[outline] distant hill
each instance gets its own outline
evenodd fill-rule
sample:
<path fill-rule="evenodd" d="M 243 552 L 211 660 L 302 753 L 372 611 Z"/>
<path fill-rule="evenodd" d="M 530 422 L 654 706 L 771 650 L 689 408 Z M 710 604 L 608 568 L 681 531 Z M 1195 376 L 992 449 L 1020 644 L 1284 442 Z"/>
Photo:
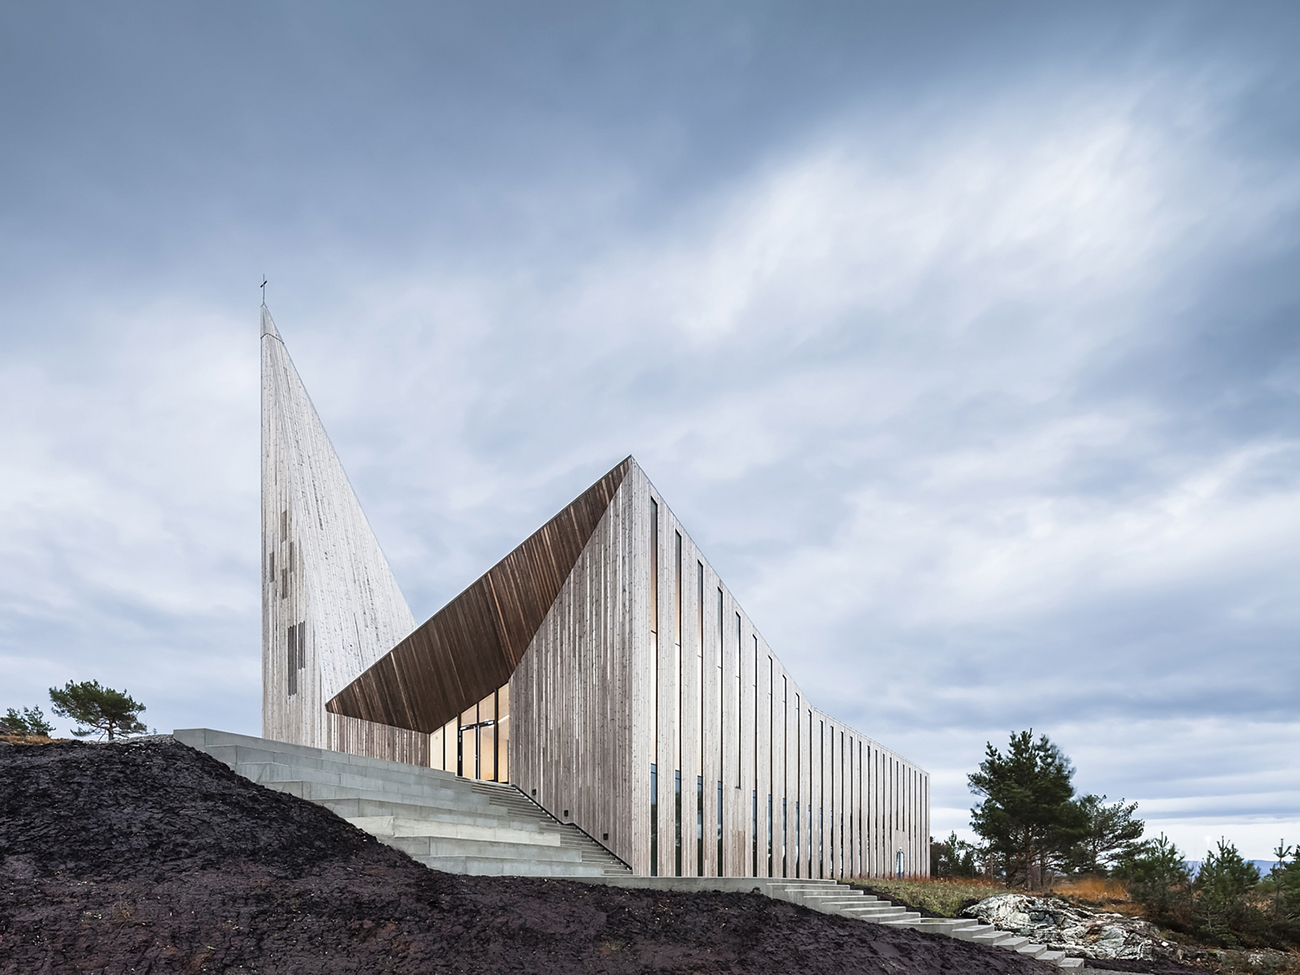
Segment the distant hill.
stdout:
<path fill-rule="evenodd" d="M 1259 870 L 1261 877 L 1267 877 L 1273 867 L 1279 861 L 1271 860 L 1255 860 L 1246 862 L 1254 863 Z M 1185 862 L 1191 871 L 1194 877 L 1198 874 L 1201 866 L 1204 861 L 1200 860 L 1187 860 Z"/>

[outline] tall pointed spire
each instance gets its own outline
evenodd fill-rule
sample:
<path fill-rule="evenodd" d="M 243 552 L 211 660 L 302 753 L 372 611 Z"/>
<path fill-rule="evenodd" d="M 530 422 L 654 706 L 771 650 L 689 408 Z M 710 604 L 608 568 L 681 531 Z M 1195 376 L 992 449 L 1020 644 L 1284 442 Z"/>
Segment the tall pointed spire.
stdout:
<path fill-rule="evenodd" d="M 418 762 L 421 745 L 427 750 L 427 739 L 404 731 L 327 713 L 323 705 L 414 629 L 415 622 L 266 305 L 261 306 L 263 615 L 263 734 L 268 738 Z"/>
<path fill-rule="evenodd" d="M 268 336 L 282 341 L 268 308 L 266 304 L 262 304 L 260 309 L 261 317 L 261 336 L 264 338 Z"/>

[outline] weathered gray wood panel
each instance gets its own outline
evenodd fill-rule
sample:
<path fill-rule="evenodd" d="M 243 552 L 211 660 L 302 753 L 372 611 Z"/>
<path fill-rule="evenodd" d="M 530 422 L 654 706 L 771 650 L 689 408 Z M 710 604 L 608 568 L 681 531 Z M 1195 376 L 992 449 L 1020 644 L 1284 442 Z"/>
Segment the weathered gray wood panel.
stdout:
<path fill-rule="evenodd" d="M 267 738 L 421 764 L 428 762 L 428 738 L 417 732 L 328 714 L 324 703 L 411 630 L 414 620 L 266 306 L 261 307 L 263 734 Z"/>

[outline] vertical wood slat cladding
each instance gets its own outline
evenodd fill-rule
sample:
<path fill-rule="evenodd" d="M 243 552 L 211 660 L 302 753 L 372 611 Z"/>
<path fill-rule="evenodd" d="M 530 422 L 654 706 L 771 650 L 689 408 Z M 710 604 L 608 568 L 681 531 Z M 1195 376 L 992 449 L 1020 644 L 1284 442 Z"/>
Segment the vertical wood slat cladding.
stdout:
<path fill-rule="evenodd" d="M 427 737 L 416 732 L 327 713 L 323 702 L 368 666 L 414 626 L 414 620 L 266 306 L 261 307 L 262 614 L 263 735 L 268 738 L 418 764 L 428 762 Z"/>
<path fill-rule="evenodd" d="M 332 712 L 431 733 L 511 678 L 632 463 L 624 460 L 334 697 L 326 706 Z"/>
<path fill-rule="evenodd" d="M 634 603 L 621 597 L 633 588 L 636 568 L 631 553 L 638 527 L 634 486 L 626 482 L 617 490 L 510 680 L 512 703 L 511 780 L 553 813 L 567 817 L 631 863 L 633 850 L 649 833 L 637 828 L 646 817 L 633 814 L 633 771 L 625 757 L 633 750 L 633 668 L 637 655 L 632 648 L 639 631 Z"/>
<path fill-rule="evenodd" d="M 697 775 L 704 778 L 705 874 L 716 874 L 717 781 L 723 781 L 723 874 L 752 876 L 757 839 L 759 875 L 768 875 L 768 797 L 771 793 L 771 873 L 780 877 L 783 867 L 793 878 L 797 846 L 800 876 L 892 875 L 896 867 L 893 851 L 903 849 L 905 873 L 928 874 L 927 818 L 922 799 L 929 777 L 906 760 L 808 704 L 807 699 L 639 467 L 634 464 L 625 483 L 640 509 L 639 530 L 629 541 L 640 567 L 631 576 L 640 583 L 640 609 L 632 613 L 645 639 L 628 644 L 644 656 L 632 669 L 646 685 L 634 698 L 633 740 L 632 787 L 640 792 L 632 808 L 635 844 L 617 851 L 640 873 L 649 873 L 649 766 L 658 745 L 658 874 L 675 873 L 674 762 L 681 735 L 683 874 L 692 874 L 687 840 L 695 840 L 694 789 Z M 677 570 L 676 533 L 682 535 L 681 568 L 683 580 L 701 563 L 704 574 L 703 626 L 699 625 L 698 586 L 683 588 L 682 660 L 689 660 L 702 633 L 703 721 L 696 711 L 700 697 L 693 670 L 682 663 L 680 687 L 677 682 L 674 587 Z M 650 500 L 658 507 L 658 648 L 650 641 Z M 890 783 L 905 772 L 919 783 L 914 793 L 883 787 L 881 774 L 872 775 L 872 761 L 890 765 Z M 694 738 L 701 723 L 704 740 L 702 759 Z M 801 804 L 796 828 L 795 801 Z"/>

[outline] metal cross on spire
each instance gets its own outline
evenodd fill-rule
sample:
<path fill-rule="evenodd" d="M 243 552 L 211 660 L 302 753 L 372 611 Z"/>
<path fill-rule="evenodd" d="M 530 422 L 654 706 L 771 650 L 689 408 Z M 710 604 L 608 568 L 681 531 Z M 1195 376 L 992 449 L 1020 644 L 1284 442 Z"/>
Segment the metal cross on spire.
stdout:
<path fill-rule="evenodd" d="M 265 305 L 266 304 L 265 299 L 266 295 L 265 292 L 266 286 L 268 282 L 264 274 L 264 279 L 260 286 L 262 291 L 262 304 Z"/>

